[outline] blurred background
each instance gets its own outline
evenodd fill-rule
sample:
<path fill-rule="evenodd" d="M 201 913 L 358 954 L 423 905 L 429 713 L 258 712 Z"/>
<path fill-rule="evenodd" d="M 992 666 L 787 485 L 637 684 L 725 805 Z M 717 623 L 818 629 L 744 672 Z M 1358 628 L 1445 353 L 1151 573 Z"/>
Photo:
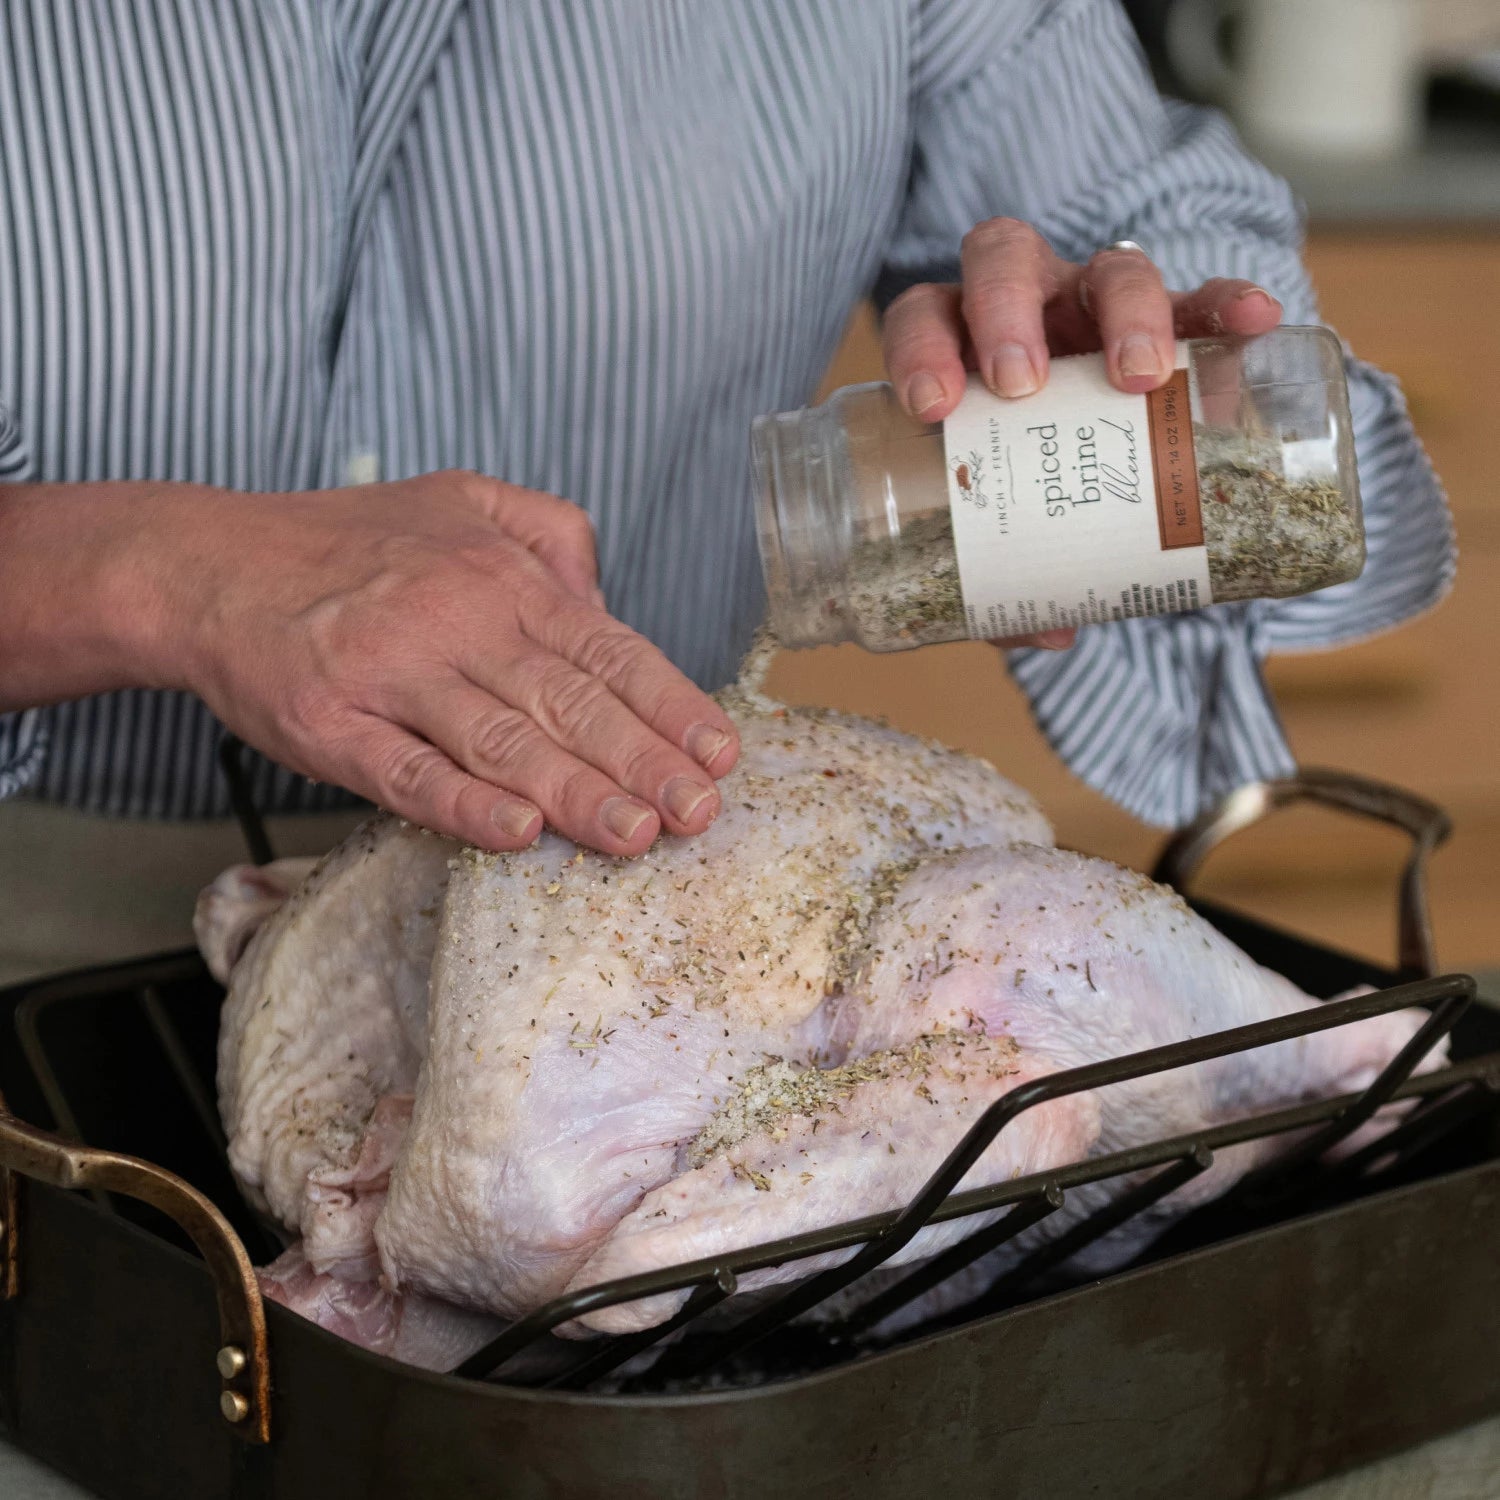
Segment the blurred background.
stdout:
<path fill-rule="evenodd" d="M 1384 638 L 1338 652 L 1272 660 L 1268 674 L 1301 763 L 1353 770 L 1425 793 L 1451 813 L 1457 832 L 1432 866 L 1439 960 L 1448 968 L 1500 972 L 1500 629 L 1492 612 L 1500 593 L 1500 505 L 1494 472 L 1500 377 L 1500 0 L 1126 0 L 1165 91 L 1226 108 L 1260 156 L 1290 178 L 1309 212 L 1308 256 L 1326 319 L 1366 358 L 1401 377 L 1418 428 L 1451 495 L 1461 555 L 1457 589 L 1437 612 Z M 1162 839 L 1072 779 L 1032 725 L 1024 700 L 983 645 L 951 645 L 878 658 L 850 646 L 781 655 L 771 684 L 784 698 L 871 713 L 982 754 L 1040 798 L 1065 843 L 1139 867 L 1149 866 Z M 1372 957 L 1393 956 L 1395 878 L 1405 851 L 1399 835 L 1317 811 L 1292 810 L 1230 843 L 1211 862 L 1201 889 L 1264 918 Z M 829 374 L 825 388 L 883 377 L 874 320 L 862 310 Z"/>

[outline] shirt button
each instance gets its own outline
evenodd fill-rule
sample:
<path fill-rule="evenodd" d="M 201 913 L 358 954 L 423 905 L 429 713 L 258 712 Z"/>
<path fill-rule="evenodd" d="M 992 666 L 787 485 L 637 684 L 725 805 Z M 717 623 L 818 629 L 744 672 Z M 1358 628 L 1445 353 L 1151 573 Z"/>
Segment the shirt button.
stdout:
<path fill-rule="evenodd" d="M 349 458 L 346 469 L 346 483 L 352 486 L 372 484 L 378 482 L 380 475 L 379 455 L 367 452 L 354 454 Z"/>

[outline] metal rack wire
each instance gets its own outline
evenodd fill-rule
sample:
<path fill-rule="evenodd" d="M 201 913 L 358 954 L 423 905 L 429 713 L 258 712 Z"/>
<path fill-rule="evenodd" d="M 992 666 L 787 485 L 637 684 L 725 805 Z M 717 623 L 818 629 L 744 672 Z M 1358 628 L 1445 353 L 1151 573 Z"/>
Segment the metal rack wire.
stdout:
<path fill-rule="evenodd" d="M 583 1389 L 666 1343 L 650 1374 L 633 1377 L 636 1390 L 723 1372 L 749 1350 L 886 1264 L 930 1224 L 972 1218 L 981 1222 L 967 1238 L 914 1268 L 818 1334 L 832 1348 L 852 1349 L 860 1338 L 916 1299 L 1062 1209 L 1072 1189 L 1110 1182 L 1121 1188 L 1107 1203 L 1026 1255 L 962 1310 L 965 1322 L 1016 1302 L 1090 1244 L 1113 1232 L 1210 1167 L 1216 1151 L 1302 1130 L 1309 1136 L 1278 1160 L 1247 1176 L 1214 1211 L 1224 1222 L 1245 1211 L 1288 1213 L 1298 1198 L 1393 1168 L 1490 1103 L 1500 1086 L 1500 1055 L 1413 1078 L 1413 1070 L 1451 1029 L 1475 994 L 1472 979 L 1456 976 L 1404 985 L 1303 1012 L 1051 1075 L 1014 1089 L 983 1112 L 907 1208 L 568 1293 L 517 1321 L 454 1371 L 473 1378 L 503 1376 L 506 1365 L 572 1320 L 612 1307 L 675 1292 L 687 1299 L 672 1319 L 639 1333 L 579 1344 L 575 1361 L 540 1381 L 549 1388 Z M 1412 1006 L 1429 1007 L 1432 1013 L 1411 1041 L 1364 1091 L 1143 1145 L 988 1187 L 958 1192 L 956 1187 L 998 1135 L 1023 1113 L 1044 1102 L 1312 1034 Z M 855 1252 L 839 1264 L 796 1283 L 730 1326 L 707 1334 L 695 1345 L 667 1342 L 731 1295 L 750 1272 L 846 1250 Z M 1392 1131 L 1329 1170 L 1318 1162 L 1387 1104 L 1404 1100 L 1418 1101 Z"/>

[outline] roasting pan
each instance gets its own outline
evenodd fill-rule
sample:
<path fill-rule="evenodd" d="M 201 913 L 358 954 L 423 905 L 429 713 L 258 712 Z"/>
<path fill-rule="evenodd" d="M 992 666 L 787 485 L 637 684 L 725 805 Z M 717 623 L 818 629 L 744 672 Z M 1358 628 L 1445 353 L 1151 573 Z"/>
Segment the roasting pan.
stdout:
<path fill-rule="evenodd" d="M 446 1500 L 450 1497 L 830 1497 L 1244 1497 L 1274 1494 L 1500 1411 L 1500 1017 L 1469 1008 L 1472 980 L 1434 977 L 1424 891 L 1424 861 L 1448 830 L 1439 810 L 1395 788 L 1311 770 L 1287 781 L 1247 786 L 1168 846 L 1157 874 L 1181 886 L 1215 843 L 1285 803 L 1306 798 L 1400 826 L 1414 839 L 1399 898 L 1401 967 L 1382 968 L 1203 903 L 1198 909 L 1255 957 L 1323 997 L 1369 982 L 1379 993 L 1296 1017 L 1079 1070 L 1018 1089 L 990 1109 L 908 1210 L 558 1300 L 450 1375 L 424 1373 L 358 1349 L 259 1298 L 249 1266 L 277 1248 L 234 1191 L 211 1098 L 218 990 L 194 954 L 170 955 L 2 991 L 0 996 L 0 1366 L 0 1417 L 14 1442 L 112 1500 Z M 955 1253 L 879 1292 L 887 1307 L 1048 1212 L 1075 1183 L 1105 1174 L 1095 1162 L 960 1196 L 950 1186 L 1007 1120 L 1041 1099 L 1412 1003 L 1433 1011 L 1423 1044 L 1450 1030 L 1452 1064 L 1410 1079 L 1415 1051 L 1362 1095 L 1128 1152 L 1115 1171 L 1156 1169 L 1101 1216 L 1119 1219 L 1203 1167 L 1219 1146 L 1299 1126 L 1306 1144 L 1283 1165 L 1181 1223 L 1133 1266 L 1101 1280 L 1070 1284 L 1063 1252 L 1038 1252 L 976 1302 L 880 1348 L 855 1337 L 872 1315 L 809 1331 L 793 1315 L 878 1261 L 930 1217 L 971 1213 L 978 1227 Z M 692 1289 L 679 1333 L 653 1368 L 639 1340 L 565 1346 L 548 1331 L 582 1309 L 668 1286 Z M 730 1322 L 696 1321 L 747 1269 L 838 1245 L 863 1245 L 855 1259 Z M 1393 1092 L 1419 1099 L 1382 1148 L 1321 1166 L 1320 1151 Z M 1073 1241 L 1110 1227 L 1085 1220 Z"/>

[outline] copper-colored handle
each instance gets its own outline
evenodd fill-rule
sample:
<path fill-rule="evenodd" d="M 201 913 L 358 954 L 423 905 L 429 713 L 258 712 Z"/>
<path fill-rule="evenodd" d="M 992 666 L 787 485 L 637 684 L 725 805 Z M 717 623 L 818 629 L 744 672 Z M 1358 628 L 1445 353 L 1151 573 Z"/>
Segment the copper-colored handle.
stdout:
<path fill-rule="evenodd" d="M 80 1145 L 16 1119 L 0 1100 L 0 1271 L 0 1298 L 13 1298 L 22 1290 L 19 1208 L 14 1173 L 65 1189 L 94 1188 L 121 1193 L 160 1208 L 184 1230 L 206 1260 L 214 1283 L 220 1321 L 220 1346 L 214 1359 L 220 1384 L 220 1409 L 231 1429 L 250 1442 L 267 1443 L 270 1433 L 269 1360 L 264 1310 L 259 1286 L 247 1252 L 230 1224 L 208 1198 L 177 1176 L 141 1159 Z"/>
<path fill-rule="evenodd" d="M 1428 856 L 1450 835 L 1452 823 L 1445 812 L 1436 805 L 1404 789 L 1343 772 L 1305 768 L 1289 779 L 1247 784 L 1228 795 L 1219 804 L 1173 837 L 1164 849 L 1153 872 L 1154 878 L 1183 891 L 1208 854 L 1229 836 L 1260 821 L 1279 808 L 1298 802 L 1308 801 L 1362 815 L 1399 828 L 1410 836 L 1413 846 L 1401 877 L 1398 899 L 1398 942 L 1400 967 L 1428 977 L 1438 972 L 1428 903 L 1426 869 Z"/>

